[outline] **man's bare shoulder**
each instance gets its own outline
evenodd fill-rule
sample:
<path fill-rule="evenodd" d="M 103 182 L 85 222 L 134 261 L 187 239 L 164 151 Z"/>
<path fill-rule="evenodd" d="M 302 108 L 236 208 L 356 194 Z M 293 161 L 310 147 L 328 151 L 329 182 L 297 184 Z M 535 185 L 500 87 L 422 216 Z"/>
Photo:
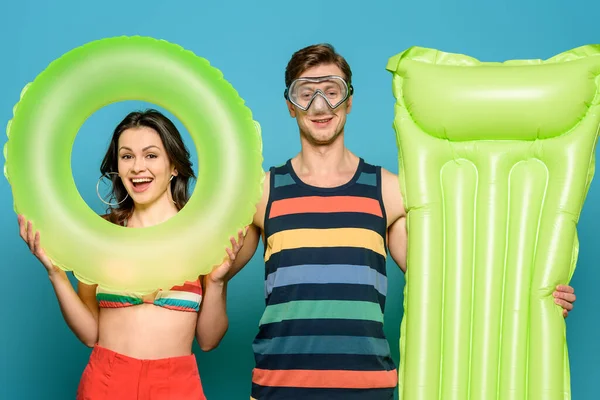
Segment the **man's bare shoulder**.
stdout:
<path fill-rule="evenodd" d="M 384 193 L 390 192 L 386 194 L 392 194 L 395 196 L 401 196 L 399 176 L 389 171 L 382 167 L 381 166 L 381 171 L 382 189 Z"/>
<path fill-rule="evenodd" d="M 266 210 L 267 205 L 270 193 L 270 178 L 271 174 L 270 171 L 266 171 L 263 183 L 263 187 L 262 194 L 260 201 L 256 204 L 256 211 L 253 220 L 253 224 L 262 230 L 264 229 L 264 221 Z"/>
<path fill-rule="evenodd" d="M 398 184 L 399 180 L 398 175 L 395 174 L 382 167 L 381 168 L 382 183 L 385 182 L 393 184 Z"/>

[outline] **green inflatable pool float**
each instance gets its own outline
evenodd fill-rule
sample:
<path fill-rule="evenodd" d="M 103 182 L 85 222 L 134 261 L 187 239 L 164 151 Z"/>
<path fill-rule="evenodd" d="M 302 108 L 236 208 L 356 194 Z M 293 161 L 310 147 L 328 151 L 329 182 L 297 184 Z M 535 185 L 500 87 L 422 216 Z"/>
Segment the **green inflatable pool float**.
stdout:
<path fill-rule="evenodd" d="M 558 284 L 567 284 L 574 273 L 578 250 L 576 226 L 594 171 L 594 153 L 600 121 L 600 45 L 590 45 L 567 51 L 548 60 L 519 60 L 488 64 L 467 56 L 418 47 L 411 48 L 391 58 L 386 68 L 393 74 L 393 93 L 396 99 L 394 125 L 397 135 L 401 189 L 408 214 L 408 266 L 400 344 L 399 393 L 403 400 L 512 400 L 570 400 L 570 382 L 565 327 L 561 308 L 555 304 L 552 294 Z"/>
<path fill-rule="evenodd" d="M 41 244 L 52 261 L 62 269 L 73 271 L 77 278 L 85 283 L 98 284 L 108 289 L 144 293 L 181 284 L 208 273 L 225 258 L 230 236 L 237 237 L 237 231 L 252 222 L 255 206 L 261 196 L 264 176 L 262 168 L 262 145 L 260 128 L 236 91 L 208 61 L 174 44 L 147 37 L 117 37 L 95 41 L 72 50 L 56 60 L 24 89 L 7 128 L 8 141 L 4 148 L 5 174 L 12 187 L 15 211 L 25 216 L 40 233 Z M 105 221 L 86 204 L 78 192 L 71 171 L 71 151 L 78 131 L 88 117 L 103 106 L 124 100 L 141 100 L 161 106 L 177 117 L 187 129 L 195 143 L 198 157 L 198 181 L 189 202 L 177 215 L 162 224 L 142 229 L 123 228 Z M 100 132 L 108 141 L 110 132 Z M 107 149 L 98 149 L 100 155 Z"/>

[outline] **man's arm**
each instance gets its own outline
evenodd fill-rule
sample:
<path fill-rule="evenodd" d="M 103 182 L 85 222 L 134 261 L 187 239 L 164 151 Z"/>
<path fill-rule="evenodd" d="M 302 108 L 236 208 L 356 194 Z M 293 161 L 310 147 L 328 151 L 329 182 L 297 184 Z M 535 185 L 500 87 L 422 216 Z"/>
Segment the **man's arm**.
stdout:
<path fill-rule="evenodd" d="M 388 246 L 390 254 L 393 259 L 403 272 L 406 272 L 407 266 L 407 240 L 406 217 L 401 217 L 394 222 L 388 229 Z"/>
<path fill-rule="evenodd" d="M 270 178 L 270 172 L 266 172 L 263 184 L 263 191 L 262 196 L 259 202 L 256 206 L 256 211 L 253 219 L 253 223 L 249 225 L 244 239 L 244 243 L 233 261 L 231 268 L 227 276 L 227 280 L 233 278 L 250 260 L 254 255 L 257 249 L 258 244 L 264 228 L 264 219 L 266 210 L 266 206 L 269 198 Z"/>
<path fill-rule="evenodd" d="M 393 259 L 403 272 L 406 272 L 407 241 L 406 218 L 406 213 L 400 188 L 398 176 L 382 168 L 381 170 L 382 184 L 382 195 L 387 217 L 387 241 L 390 254 Z"/>

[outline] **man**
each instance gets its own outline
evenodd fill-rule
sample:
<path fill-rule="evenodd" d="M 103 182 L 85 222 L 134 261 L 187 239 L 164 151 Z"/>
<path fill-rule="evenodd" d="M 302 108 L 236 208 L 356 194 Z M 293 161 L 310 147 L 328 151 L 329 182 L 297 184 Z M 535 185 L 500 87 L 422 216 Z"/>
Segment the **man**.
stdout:
<path fill-rule="evenodd" d="M 265 286 L 266 306 L 253 347 L 256 363 L 252 380 L 252 398 L 261 400 L 296 399 L 326 400 L 392 399 L 397 382 L 397 373 L 383 329 L 383 316 L 387 289 L 386 264 L 387 249 L 395 262 L 405 271 L 407 246 L 406 215 L 397 176 L 382 168 L 371 165 L 348 150 L 344 143 L 344 127 L 352 106 L 352 74 L 349 65 L 330 45 L 313 45 L 297 51 L 287 65 L 285 95 L 290 116 L 296 119 L 300 132 L 301 152 L 282 166 L 271 168 L 266 177 L 261 201 L 233 267 L 232 277 L 248 262 L 255 252 L 260 236 L 265 244 Z M 556 302 L 562 306 L 566 316 L 576 298 L 571 287 L 565 286 L 556 291 Z"/>

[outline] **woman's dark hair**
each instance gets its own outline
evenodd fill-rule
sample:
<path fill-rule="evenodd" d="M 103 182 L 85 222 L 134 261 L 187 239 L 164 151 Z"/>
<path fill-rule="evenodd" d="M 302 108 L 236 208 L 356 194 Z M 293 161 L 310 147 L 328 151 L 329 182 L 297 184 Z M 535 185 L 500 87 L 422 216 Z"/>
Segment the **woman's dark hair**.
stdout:
<path fill-rule="evenodd" d="M 148 110 L 132 112 L 125 117 L 115 129 L 106 154 L 101 164 L 100 171 L 103 176 L 111 172 L 118 173 L 118 142 L 121 134 L 127 129 L 145 127 L 155 130 L 158 134 L 163 144 L 169 159 L 179 173 L 170 182 L 173 199 L 178 210 L 182 209 L 189 199 L 188 187 L 190 179 L 196 179 L 190 159 L 190 154 L 184 143 L 180 134 L 175 125 L 166 117 L 158 111 L 153 109 Z M 118 205 L 109 207 L 104 218 L 113 223 L 122 225 L 126 219 L 130 218 L 133 212 L 134 204 L 132 198 L 128 197 Z M 128 195 L 120 177 L 116 174 L 109 174 L 112 184 L 112 190 L 109 202 L 115 204 L 121 201 Z"/>

